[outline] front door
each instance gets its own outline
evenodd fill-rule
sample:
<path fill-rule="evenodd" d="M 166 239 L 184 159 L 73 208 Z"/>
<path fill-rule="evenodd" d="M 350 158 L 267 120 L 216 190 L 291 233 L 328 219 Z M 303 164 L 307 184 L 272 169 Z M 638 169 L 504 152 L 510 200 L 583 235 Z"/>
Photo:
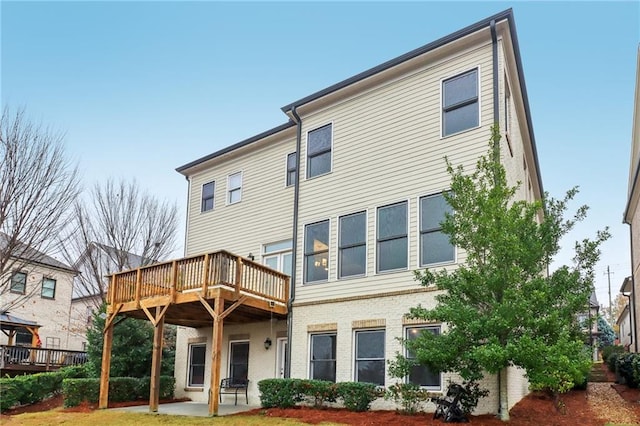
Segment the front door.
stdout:
<path fill-rule="evenodd" d="M 276 364 L 277 362 L 276 369 L 276 378 L 285 378 L 285 371 L 287 359 L 287 338 L 277 338 L 277 357 Z"/>

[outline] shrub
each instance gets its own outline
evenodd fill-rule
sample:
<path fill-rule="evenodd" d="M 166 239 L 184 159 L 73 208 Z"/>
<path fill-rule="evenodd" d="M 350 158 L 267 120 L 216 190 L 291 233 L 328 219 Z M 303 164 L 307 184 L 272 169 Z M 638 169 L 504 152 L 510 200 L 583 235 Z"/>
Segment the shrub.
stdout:
<path fill-rule="evenodd" d="M 337 394 L 343 401 L 343 405 L 349 410 L 359 412 L 366 411 L 369 409 L 370 405 L 379 395 L 375 385 L 370 383 L 348 382 L 342 382 L 337 384 Z"/>
<path fill-rule="evenodd" d="M 628 386 L 633 388 L 637 388 L 639 382 L 634 374 L 634 360 L 640 356 L 634 353 L 621 353 L 616 356 L 615 368 L 616 374 L 619 378 L 623 379 Z M 636 361 L 636 366 L 639 361 Z"/>
<path fill-rule="evenodd" d="M 80 405 L 85 400 L 92 403 L 98 402 L 100 387 L 100 379 L 92 378 L 80 378 L 76 379 L 64 379 L 62 385 L 64 397 L 64 407 L 72 407 Z"/>
<path fill-rule="evenodd" d="M 428 392 L 422 389 L 415 384 L 398 382 L 390 386 L 385 393 L 385 399 L 391 399 L 402 407 L 400 411 L 406 414 L 413 414 L 420 410 L 422 403 L 426 401 L 429 396 Z"/>
<path fill-rule="evenodd" d="M 624 347 L 620 345 L 613 345 L 611 346 L 607 346 L 603 348 L 601 353 L 603 361 L 607 364 L 607 366 L 611 372 L 615 372 L 615 360 L 612 355 L 621 353 L 625 352 Z"/>
<path fill-rule="evenodd" d="M 320 407 L 324 406 L 325 402 L 335 402 L 337 398 L 336 384 L 333 382 L 318 380 L 300 380 L 300 391 L 312 401 L 315 407 Z"/>
<path fill-rule="evenodd" d="M 144 378 L 118 377 L 109 379 L 109 400 L 114 402 L 131 401 L 141 399 L 148 399 L 150 378 Z M 64 405 L 67 407 L 77 406 L 85 400 L 91 403 L 98 402 L 100 390 L 100 379 L 96 378 L 82 378 L 78 379 L 67 379 L 63 380 L 63 392 L 65 396 Z M 159 398 L 164 399 L 172 398 L 174 396 L 175 382 L 175 378 L 168 376 L 160 376 L 160 381 Z"/>
<path fill-rule="evenodd" d="M 260 394 L 261 406 L 265 408 L 270 408 L 274 407 L 283 408 L 289 408 L 293 407 L 298 403 L 304 400 L 304 395 L 301 391 L 300 379 L 266 379 L 258 382 L 258 387 Z"/>
<path fill-rule="evenodd" d="M 0 395 L 3 395 L 0 399 L 0 412 L 4 411 L 18 404 L 19 400 L 19 392 L 17 389 L 17 385 L 13 379 L 7 378 L 2 378 L 0 381 Z"/>

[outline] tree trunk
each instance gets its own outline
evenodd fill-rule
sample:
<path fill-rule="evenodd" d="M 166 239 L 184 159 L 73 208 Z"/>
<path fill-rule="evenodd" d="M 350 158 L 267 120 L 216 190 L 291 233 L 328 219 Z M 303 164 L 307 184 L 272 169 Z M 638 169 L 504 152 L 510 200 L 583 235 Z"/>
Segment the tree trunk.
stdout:
<path fill-rule="evenodd" d="M 509 421 L 508 398 L 508 391 L 507 368 L 505 367 L 498 372 L 499 388 L 500 416 L 500 420 L 505 421 Z"/>

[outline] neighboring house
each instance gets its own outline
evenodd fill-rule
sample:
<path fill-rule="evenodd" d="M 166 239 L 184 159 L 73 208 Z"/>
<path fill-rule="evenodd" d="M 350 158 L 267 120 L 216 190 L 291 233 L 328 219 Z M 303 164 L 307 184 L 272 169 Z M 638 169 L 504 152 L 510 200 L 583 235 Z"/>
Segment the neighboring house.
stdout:
<path fill-rule="evenodd" d="M 542 186 L 519 48 L 511 9 L 507 10 L 281 108 L 290 121 L 176 169 L 188 179 L 186 258 L 170 264 L 114 275 L 110 290 L 109 323 L 118 312 L 149 320 L 161 328 L 163 321 L 179 324 L 176 345 L 176 396 L 210 404 L 210 413 L 217 413 L 219 378 L 249 379 L 249 404 L 259 404 L 258 382 L 263 378 L 286 377 L 369 382 L 386 387 L 397 381 L 388 373 L 387 362 L 404 349 L 398 339 L 411 339 L 421 331 L 440 333 L 446 325 L 404 318 L 413 306 L 435 307 L 435 290 L 421 287 L 414 279 L 414 271 L 423 268 L 454 268 L 465 261 L 465 252 L 451 245 L 439 226 L 448 207 L 442 195 L 451 185 L 444 158 L 471 171 L 488 150 L 492 124 L 499 123 L 502 135 L 500 154 L 510 184 L 521 183 L 516 199 L 541 200 Z M 495 413 L 498 409 L 498 387 L 508 386 L 510 408 L 529 391 L 522 371 L 511 367 L 501 383 L 492 374 L 481 383 L 492 392 L 482 400 L 476 413 Z M 446 392 L 449 381 L 461 381 L 457 374 L 443 374 L 420 367 L 406 379 L 434 392 Z M 283 293 L 288 300 L 256 287 L 284 283 L 279 274 L 266 281 L 256 262 L 291 276 L 291 289 Z M 102 377 L 101 406 L 106 407 L 106 376 Z M 393 408 L 393 404 L 380 398 L 372 408 Z M 235 283 L 235 299 L 220 298 Z"/>
<path fill-rule="evenodd" d="M 79 272 L 74 279 L 70 319 L 70 338 L 74 346 L 86 350 L 87 341 L 86 332 L 92 323 L 93 314 L 102 304 L 106 296 L 108 285 L 107 276 L 118 271 L 135 268 L 148 263 L 140 256 L 99 243 L 92 242 L 74 264 L 74 268 Z"/>
<path fill-rule="evenodd" d="M 16 258 L 10 271 L 0 277 L 2 284 L 2 294 L 0 298 L 0 314 L 8 314 L 30 323 L 37 323 L 40 327 L 38 331 L 42 348 L 81 350 L 82 348 L 74 345 L 69 334 L 72 287 L 74 277 L 77 273 L 75 269 L 31 247 L 24 245 L 18 247 L 17 251 L 21 253 L 20 257 Z M 25 330 L 17 330 L 13 340 L 13 344 L 30 346 L 35 340 L 33 334 Z M 0 336 L 0 344 L 9 344 L 9 338 L 3 332 Z"/>
<path fill-rule="evenodd" d="M 628 352 L 632 349 L 634 342 L 633 336 L 632 305 L 632 277 L 630 276 L 624 279 L 620 289 L 620 293 L 627 298 L 627 302 L 617 320 L 618 330 L 618 344 L 623 345 Z"/>
<path fill-rule="evenodd" d="M 582 325 L 582 329 L 587 336 L 587 343 L 591 348 L 593 361 L 598 361 L 598 338 L 599 332 L 597 319 L 599 314 L 599 310 L 600 306 L 594 289 L 591 293 L 589 299 L 589 311 L 584 313 L 578 314 L 578 323 Z"/>
<path fill-rule="evenodd" d="M 639 207 L 640 195 L 640 45 L 638 49 L 637 60 L 636 87 L 635 86 L 633 121 L 631 140 L 631 146 L 630 165 L 628 187 L 628 199 L 624 215 L 624 222 L 630 226 L 630 240 L 631 270 L 632 272 L 629 292 L 631 296 L 630 311 L 632 330 L 632 344 L 630 348 L 631 352 L 640 352 L 640 347 L 637 337 L 640 331 L 637 318 L 638 314 L 638 305 L 640 302 L 640 295 L 637 287 L 640 280 L 640 211 Z"/>

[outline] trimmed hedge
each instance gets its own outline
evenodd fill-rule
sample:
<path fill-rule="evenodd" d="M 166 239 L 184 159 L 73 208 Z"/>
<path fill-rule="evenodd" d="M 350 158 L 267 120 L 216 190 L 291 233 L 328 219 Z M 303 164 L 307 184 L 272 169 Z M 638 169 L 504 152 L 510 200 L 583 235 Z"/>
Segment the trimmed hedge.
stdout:
<path fill-rule="evenodd" d="M 150 378 L 115 377 L 109 379 L 109 400 L 115 402 L 129 401 L 143 399 L 148 399 L 150 391 Z M 65 379 L 62 384 L 63 393 L 65 397 L 64 402 L 65 407 L 71 407 L 76 406 L 86 400 L 91 403 L 95 403 L 99 401 L 100 383 L 100 379 L 96 378 L 88 379 Z M 171 376 L 161 376 L 160 379 L 159 399 L 166 399 L 173 398 L 175 389 L 175 378 Z"/>
<path fill-rule="evenodd" d="M 612 346 L 607 346 L 602 349 L 602 356 L 603 362 L 605 362 L 608 368 L 611 372 L 615 372 L 615 368 L 616 356 L 621 353 L 625 353 L 624 347 L 620 345 L 614 345 Z"/>
<path fill-rule="evenodd" d="M 374 384 L 367 383 L 349 382 L 334 383 L 326 381 L 298 379 L 266 379 L 258 382 L 261 404 L 265 408 L 291 408 L 304 401 L 312 403 L 317 407 L 322 406 L 327 402 L 336 402 L 339 398 L 346 409 L 353 411 L 365 411 L 369 409 L 371 403 L 381 395 Z"/>

